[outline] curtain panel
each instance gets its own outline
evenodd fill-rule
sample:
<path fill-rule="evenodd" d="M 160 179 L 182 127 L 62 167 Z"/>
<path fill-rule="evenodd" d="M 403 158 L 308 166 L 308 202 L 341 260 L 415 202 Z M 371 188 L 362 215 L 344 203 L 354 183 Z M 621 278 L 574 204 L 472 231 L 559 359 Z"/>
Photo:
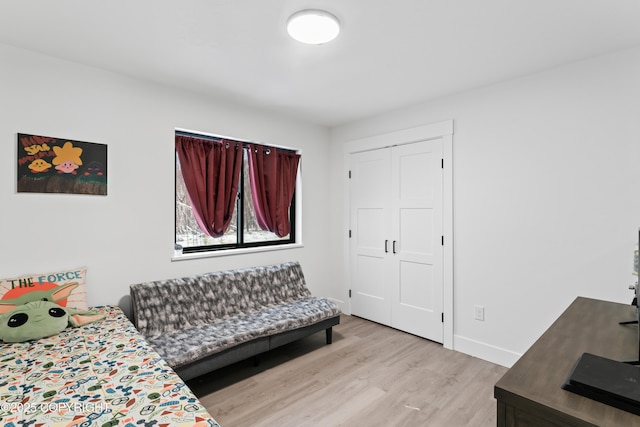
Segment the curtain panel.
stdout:
<path fill-rule="evenodd" d="M 249 174 L 252 193 L 252 199 L 255 213 L 258 224 L 262 229 L 271 231 L 279 237 L 286 237 L 290 232 L 289 210 L 296 184 L 297 173 L 300 155 L 292 152 L 278 150 L 274 148 L 256 144 L 249 144 L 248 156 L 249 160 Z"/>
<path fill-rule="evenodd" d="M 231 221 L 236 204 L 240 174 L 242 169 L 242 143 L 234 141 L 222 140 L 218 142 L 185 136 L 175 135 L 175 146 L 186 188 L 196 220 L 203 232 L 212 237 L 221 237 L 227 229 Z"/>

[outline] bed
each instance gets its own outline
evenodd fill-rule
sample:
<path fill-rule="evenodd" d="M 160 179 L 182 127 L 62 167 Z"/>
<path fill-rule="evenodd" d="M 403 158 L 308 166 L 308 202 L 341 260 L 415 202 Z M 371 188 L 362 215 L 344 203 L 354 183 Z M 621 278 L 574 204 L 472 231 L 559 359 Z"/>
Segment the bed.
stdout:
<path fill-rule="evenodd" d="M 39 340 L 13 344 L 0 342 L 0 427 L 53 427 L 94 426 L 98 427 L 121 426 L 131 427 L 148 426 L 220 427 L 181 379 L 149 345 L 119 308 L 113 305 L 93 308 L 107 316 L 102 320 L 76 328 L 68 328 L 57 335 Z"/>

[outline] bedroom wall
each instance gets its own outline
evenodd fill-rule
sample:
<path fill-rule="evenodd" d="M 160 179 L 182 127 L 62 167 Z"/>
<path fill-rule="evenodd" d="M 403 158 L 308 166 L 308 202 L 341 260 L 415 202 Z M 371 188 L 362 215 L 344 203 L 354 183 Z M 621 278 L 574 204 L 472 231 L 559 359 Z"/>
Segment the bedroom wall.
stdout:
<path fill-rule="evenodd" d="M 2 209 L 0 263 L 0 277 L 52 271 L 87 265 L 88 300 L 91 305 L 119 303 L 128 311 L 128 286 L 132 283 L 204 272 L 297 260 L 301 262 L 312 293 L 321 295 L 330 275 L 327 271 L 328 237 L 324 229 L 313 224 L 323 223 L 329 201 L 327 178 L 329 167 L 328 132 L 325 128 L 298 122 L 194 94 L 6 46 L 0 45 L 0 203 Z M 173 132 L 175 127 L 197 130 L 302 149 L 303 209 L 303 248 L 173 262 L 174 204 L 174 163 Z M 108 144 L 108 196 L 16 193 L 16 133 L 26 133 Z"/>
<path fill-rule="evenodd" d="M 333 240 L 345 241 L 344 230 L 348 227 L 343 192 L 343 145 L 351 140 L 450 119 L 454 120 L 453 153 L 454 205 L 454 349 L 508 366 L 514 363 L 578 295 L 630 304 L 633 295 L 627 288 L 637 280 L 632 275 L 632 251 L 637 240 L 640 218 L 640 49 L 634 49 L 569 65 L 345 125 L 332 130 L 332 218 Z M 347 257 L 344 249 L 333 253 L 333 262 L 342 265 L 342 281 L 336 281 L 329 294 L 346 303 Z M 474 320 L 474 305 L 485 306 L 485 322 Z"/>

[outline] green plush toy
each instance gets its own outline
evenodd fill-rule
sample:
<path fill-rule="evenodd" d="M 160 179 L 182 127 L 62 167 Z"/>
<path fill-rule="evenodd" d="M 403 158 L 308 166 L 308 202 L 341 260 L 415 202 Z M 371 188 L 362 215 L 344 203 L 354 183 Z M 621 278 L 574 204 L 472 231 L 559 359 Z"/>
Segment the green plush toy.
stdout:
<path fill-rule="evenodd" d="M 77 327 L 104 318 L 104 315 L 88 310 L 78 310 L 60 306 L 55 302 L 65 299 L 78 284 L 63 285 L 47 294 L 46 298 L 41 295 L 31 296 L 40 299 L 35 301 L 24 300 L 24 295 L 20 301 L 10 300 L 0 300 L 0 340 L 7 342 L 20 342 L 38 339 L 58 334 L 69 326 Z"/>

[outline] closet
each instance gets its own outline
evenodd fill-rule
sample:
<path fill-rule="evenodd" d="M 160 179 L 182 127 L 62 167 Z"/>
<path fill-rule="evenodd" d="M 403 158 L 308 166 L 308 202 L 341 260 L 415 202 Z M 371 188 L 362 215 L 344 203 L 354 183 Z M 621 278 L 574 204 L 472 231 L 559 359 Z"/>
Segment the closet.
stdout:
<path fill-rule="evenodd" d="M 350 221 L 349 260 L 352 314 L 438 342 L 443 342 L 443 288 L 444 284 L 443 263 L 443 138 L 427 140 L 350 153 L 349 206 Z"/>

